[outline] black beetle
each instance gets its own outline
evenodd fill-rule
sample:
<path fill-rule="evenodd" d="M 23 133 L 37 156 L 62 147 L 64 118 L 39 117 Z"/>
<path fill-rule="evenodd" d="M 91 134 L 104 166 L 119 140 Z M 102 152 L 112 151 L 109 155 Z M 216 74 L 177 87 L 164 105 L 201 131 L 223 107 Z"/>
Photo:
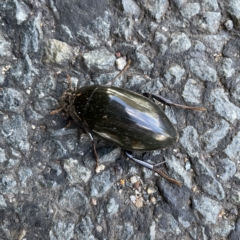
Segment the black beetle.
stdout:
<path fill-rule="evenodd" d="M 148 98 L 136 93 L 119 87 L 102 85 L 96 85 L 80 88 L 75 90 L 71 88 L 71 82 L 70 77 L 68 77 L 70 88 L 62 94 L 60 105 L 61 107 L 50 113 L 54 114 L 64 109 L 72 118 L 75 122 L 85 129 L 92 141 L 95 156 L 98 164 L 98 157 L 94 141 L 92 134 L 97 137 L 111 142 L 125 150 L 149 151 L 166 148 L 174 144 L 178 138 L 177 132 L 168 118 L 158 105 Z M 152 165 L 140 160 L 133 158 L 129 153 L 125 153 L 129 158 L 158 173 L 170 181 L 181 186 L 179 182 L 167 176 L 156 168 L 156 165 Z M 201 111 L 205 108 L 197 108 L 175 104 L 168 100 L 157 95 L 147 93 L 146 95 L 171 106 L 176 106 Z"/>

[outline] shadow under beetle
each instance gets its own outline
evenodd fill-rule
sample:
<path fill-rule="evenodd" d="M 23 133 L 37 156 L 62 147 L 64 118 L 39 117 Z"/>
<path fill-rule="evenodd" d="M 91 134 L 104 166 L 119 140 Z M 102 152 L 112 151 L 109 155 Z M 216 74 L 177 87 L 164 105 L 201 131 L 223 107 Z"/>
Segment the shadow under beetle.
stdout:
<path fill-rule="evenodd" d="M 168 118 L 158 105 L 152 101 L 149 97 L 162 102 L 170 106 L 174 106 L 201 111 L 207 110 L 204 108 L 198 108 L 176 104 L 158 95 L 147 93 L 143 96 L 134 92 L 118 87 L 106 85 L 96 85 L 84 87 L 77 89 L 73 89 L 71 85 L 71 80 L 68 75 L 69 87 L 62 95 L 59 108 L 51 112 L 52 115 L 64 109 L 77 124 L 84 128 L 86 132 L 89 136 L 92 142 L 94 152 L 97 162 L 97 169 L 99 164 L 98 156 L 93 135 L 94 136 L 112 143 L 120 147 L 124 150 L 137 151 L 149 151 L 166 148 L 174 144 L 178 140 L 178 135 L 176 130 Z M 145 162 L 132 157 L 129 153 L 125 152 L 128 157 L 138 163 L 156 172 L 168 180 L 180 186 L 181 183 L 169 177 L 157 169 L 158 164 L 154 165 Z M 129 67 L 130 60 L 125 68 L 110 82 L 112 82 L 124 71 Z"/>

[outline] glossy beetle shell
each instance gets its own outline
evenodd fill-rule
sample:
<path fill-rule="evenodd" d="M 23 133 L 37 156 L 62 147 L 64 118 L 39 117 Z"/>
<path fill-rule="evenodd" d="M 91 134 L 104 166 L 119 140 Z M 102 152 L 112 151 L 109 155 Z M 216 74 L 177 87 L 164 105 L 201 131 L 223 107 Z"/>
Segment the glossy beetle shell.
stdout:
<path fill-rule="evenodd" d="M 62 99 L 64 108 L 78 124 L 86 128 L 89 132 L 98 137 L 113 143 L 126 150 L 132 150 L 147 151 L 166 148 L 177 142 L 177 132 L 170 121 L 162 110 L 151 100 L 139 94 L 119 87 L 98 85 L 94 85 L 87 87 L 83 87 L 75 91 L 69 90 L 63 95 Z"/>

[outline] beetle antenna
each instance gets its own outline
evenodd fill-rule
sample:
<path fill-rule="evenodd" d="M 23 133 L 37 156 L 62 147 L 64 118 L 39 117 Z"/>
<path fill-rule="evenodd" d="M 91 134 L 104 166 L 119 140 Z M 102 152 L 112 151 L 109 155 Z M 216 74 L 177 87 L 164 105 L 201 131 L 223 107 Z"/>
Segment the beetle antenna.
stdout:
<path fill-rule="evenodd" d="M 182 183 L 181 183 L 176 180 L 172 178 L 171 178 L 161 171 L 159 169 L 155 168 L 154 164 L 153 166 L 153 171 L 157 173 L 164 178 L 169 181 L 181 187 L 182 187 Z"/>
<path fill-rule="evenodd" d="M 182 184 L 176 180 L 167 176 L 166 174 L 162 172 L 158 169 L 155 167 L 160 164 L 153 165 L 148 163 L 135 158 L 131 155 L 129 153 L 125 152 L 125 153 L 127 156 L 128 157 L 132 160 L 144 166 L 145 167 L 150 169 L 157 173 L 164 178 L 173 183 L 179 186 L 182 186 Z"/>
<path fill-rule="evenodd" d="M 63 107 L 60 107 L 50 112 L 51 116 L 52 115 L 56 114 L 63 110 Z"/>
<path fill-rule="evenodd" d="M 68 89 L 69 89 L 73 90 L 72 85 L 72 83 L 70 75 L 67 74 L 68 84 Z"/>
<path fill-rule="evenodd" d="M 115 79 L 113 79 L 107 83 L 105 84 L 108 85 L 112 85 L 116 79 L 124 73 L 129 67 L 131 63 L 131 62 L 130 58 L 127 62 L 127 63 L 123 69 L 118 73 L 116 77 L 113 78 Z"/>

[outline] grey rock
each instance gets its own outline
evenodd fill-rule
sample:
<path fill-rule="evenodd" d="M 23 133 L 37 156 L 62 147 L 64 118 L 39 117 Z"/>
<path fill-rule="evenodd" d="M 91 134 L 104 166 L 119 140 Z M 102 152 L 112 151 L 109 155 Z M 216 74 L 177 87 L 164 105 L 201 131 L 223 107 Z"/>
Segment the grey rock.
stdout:
<path fill-rule="evenodd" d="M 203 221 L 206 225 L 207 224 L 211 223 L 216 224 L 216 223 L 218 219 L 218 215 L 222 209 L 222 206 L 216 201 L 209 198 L 205 196 L 199 196 L 197 197 L 193 197 L 193 206 L 195 210 L 199 213 L 200 217 Z"/>
<path fill-rule="evenodd" d="M 221 219 L 214 227 L 212 230 L 212 234 L 215 235 L 215 239 L 219 238 L 220 235 L 223 239 L 224 238 L 228 239 L 228 235 L 231 234 L 229 233 L 235 229 L 235 222 L 232 220 L 228 221 L 230 220 Z"/>
<path fill-rule="evenodd" d="M 124 239 L 128 240 L 132 239 L 132 234 L 134 233 L 133 228 L 133 227 L 130 223 L 126 222 L 125 221 L 124 225 L 117 225 L 115 230 L 117 240 L 118 239 Z"/>
<path fill-rule="evenodd" d="M 204 87 L 202 83 L 196 80 L 192 79 L 188 79 L 184 87 L 184 89 L 182 93 L 182 95 L 185 101 L 189 103 L 200 104 L 202 101 L 202 94 L 204 90 Z"/>
<path fill-rule="evenodd" d="M 121 150 L 120 148 L 116 148 L 114 149 L 108 153 L 99 158 L 99 162 L 102 164 L 110 163 L 114 163 L 119 156 L 121 156 Z"/>
<path fill-rule="evenodd" d="M 185 164 L 185 170 L 188 171 L 191 169 L 191 164 L 188 160 Z"/>
<path fill-rule="evenodd" d="M 5 37 L 1 35 L 3 34 L 0 32 L 0 56 L 1 58 L 6 57 L 10 57 L 12 55 L 11 50 L 11 43 L 5 40 L 7 39 L 3 38 Z"/>
<path fill-rule="evenodd" d="M 190 3 L 183 5 L 180 12 L 181 12 L 181 15 L 186 18 L 189 19 L 194 16 L 198 14 L 200 10 L 200 5 L 197 3 Z"/>
<path fill-rule="evenodd" d="M 152 1 L 148 1 L 144 2 L 144 6 L 147 11 L 149 11 L 150 15 L 159 23 L 161 22 L 161 19 L 167 11 L 169 4 L 168 0 L 154 0 Z"/>
<path fill-rule="evenodd" d="M 0 130 L 0 137 L 4 137 L 6 142 L 11 145 L 18 150 L 22 151 L 23 153 L 27 153 L 29 150 L 30 146 L 28 140 L 28 128 L 26 123 L 23 118 L 19 115 L 13 115 L 7 119 L 3 122 L 2 127 Z"/>
<path fill-rule="evenodd" d="M 91 30 L 87 30 L 83 28 L 82 28 L 77 31 L 77 37 L 80 42 L 84 45 L 89 48 L 95 48 L 99 47 L 101 42 L 98 38 L 99 37 L 95 35 Z"/>
<path fill-rule="evenodd" d="M 61 206 L 64 209 L 73 209 L 73 211 L 79 210 L 80 208 L 83 213 L 87 208 L 88 210 L 89 205 L 88 202 L 89 202 L 87 198 L 81 190 L 75 187 L 70 187 L 63 191 L 58 202 L 60 207 Z"/>
<path fill-rule="evenodd" d="M 69 222 L 65 222 L 58 220 L 59 221 L 55 221 L 51 227 L 51 230 L 49 232 L 49 239 L 52 240 L 57 240 L 61 239 L 70 240 L 73 238 L 74 234 L 74 227 L 75 227 L 74 223 Z"/>
<path fill-rule="evenodd" d="M 184 183 L 182 183 L 188 187 L 188 188 L 192 188 L 192 177 L 190 172 L 187 172 L 181 164 L 181 162 L 176 157 L 172 156 L 171 158 L 164 158 L 166 162 L 166 165 L 168 169 L 168 172 L 172 172 L 171 176 L 175 179 L 180 181 L 180 183 L 182 178 L 184 181 Z"/>
<path fill-rule="evenodd" d="M 101 41 L 105 43 L 105 42 L 109 41 L 110 34 L 111 20 L 111 16 L 109 15 L 109 11 L 104 11 L 103 16 L 101 17 L 99 16 L 93 21 L 92 26 L 91 28 L 96 30 L 97 32 L 97 36 Z"/>
<path fill-rule="evenodd" d="M 239 103 L 240 101 L 240 76 L 237 76 L 235 81 L 236 83 L 235 87 L 232 89 L 231 88 L 231 93 L 236 100 L 238 100 Z"/>
<path fill-rule="evenodd" d="M 91 170 L 88 168 L 79 164 L 78 160 L 76 160 L 74 159 L 70 158 L 64 161 L 64 168 L 68 175 L 68 179 L 71 183 L 72 184 L 84 182 L 87 182 L 91 176 Z"/>
<path fill-rule="evenodd" d="M 14 177 L 13 174 L 0 174 L 0 193 L 4 195 L 5 194 L 14 194 L 18 193 L 17 182 Z"/>
<path fill-rule="evenodd" d="M 223 50 L 224 44 L 225 46 L 227 39 L 228 41 L 228 37 L 225 35 L 205 35 L 207 36 L 203 36 L 203 40 L 206 46 L 208 46 L 209 49 L 211 49 L 211 51 L 215 53 L 218 52 L 216 53 L 221 53 Z"/>
<path fill-rule="evenodd" d="M 164 111 L 166 115 L 169 119 L 171 122 L 171 123 L 176 124 L 178 124 L 177 119 L 175 114 L 173 114 L 171 107 L 167 106 L 165 106 L 165 111 Z"/>
<path fill-rule="evenodd" d="M 158 222 L 161 224 L 158 224 L 159 228 L 158 230 L 161 232 L 166 233 L 173 233 L 177 235 L 178 235 L 182 232 L 181 231 L 179 227 L 179 225 L 178 223 L 171 214 L 167 213 L 164 213 L 164 214 L 160 220 Z M 169 227 L 166 227 L 167 226 Z"/>
<path fill-rule="evenodd" d="M 154 240 L 156 236 L 156 225 L 155 221 L 152 221 L 152 223 L 150 227 L 149 232 L 150 240 Z"/>
<path fill-rule="evenodd" d="M 171 88 L 175 88 L 173 87 L 180 82 L 182 78 L 185 73 L 185 69 L 182 68 L 178 65 L 174 65 L 176 66 L 173 66 L 169 69 L 168 70 L 165 74 L 164 77 L 166 78 L 167 82 L 167 86 Z"/>
<path fill-rule="evenodd" d="M 201 138 L 202 141 L 204 142 L 206 151 L 209 152 L 215 149 L 218 145 L 219 141 L 223 139 L 227 134 L 229 130 L 230 126 L 229 125 L 226 121 L 222 119 L 219 123 L 216 123 L 214 128 L 213 129 L 209 129 L 207 132 L 205 132 Z"/>
<path fill-rule="evenodd" d="M 10 158 L 7 163 L 7 167 L 6 168 L 8 169 L 12 169 L 17 166 L 19 165 L 20 161 L 20 159 Z"/>
<path fill-rule="evenodd" d="M 0 146 L 0 162 L 1 164 L 5 162 L 6 161 L 7 161 L 6 155 L 4 149 L 3 150 Z"/>
<path fill-rule="evenodd" d="M 237 0 L 229 0 L 228 3 L 228 11 L 232 17 L 238 28 L 239 26 L 240 28 L 240 8 L 239 1 Z"/>
<path fill-rule="evenodd" d="M 0 210 L 5 209 L 7 206 L 6 202 L 3 196 L 4 195 L 0 195 Z"/>
<path fill-rule="evenodd" d="M 20 61 L 14 66 L 10 69 L 10 76 L 17 84 L 19 86 L 25 89 L 31 87 L 33 83 L 34 79 L 34 77 L 38 75 L 39 74 L 38 70 L 34 67 L 31 60 L 27 54 L 24 59 L 21 61 Z"/>
<path fill-rule="evenodd" d="M 159 53 L 160 55 L 164 55 L 166 52 L 168 48 L 165 44 L 160 44 L 159 47 Z"/>
<path fill-rule="evenodd" d="M 203 190 L 204 191 L 208 193 L 209 195 L 214 197 L 218 199 L 219 200 L 221 200 L 225 198 L 225 193 L 223 188 L 221 184 L 215 179 L 213 174 L 205 164 L 199 159 L 196 161 L 194 161 L 192 162 L 194 171 L 195 171 L 198 176 L 197 179 L 198 185 L 200 185 Z"/>
<path fill-rule="evenodd" d="M 118 73 L 119 75 L 119 71 L 114 71 L 114 72 L 98 74 L 93 77 L 93 80 L 94 84 L 100 84 L 104 85 L 112 81 L 117 75 Z M 122 85 L 123 79 L 124 81 L 124 76 L 122 75 L 120 76 L 114 81 L 112 85 L 121 87 Z"/>
<path fill-rule="evenodd" d="M 224 57 L 227 57 L 233 60 L 234 63 L 237 64 L 239 63 L 239 58 L 237 57 L 240 53 L 240 40 L 239 38 L 236 38 L 232 39 L 226 39 L 228 40 L 227 43 L 225 43 L 222 54 L 223 54 Z"/>
<path fill-rule="evenodd" d="M 211 92 L 210 97 L 209 99 L 211 104 L 213 104 L 216 111 L 220 116 L 224 117 L 224 118 L 232 123 L 236 122 L 234 121 L 240 118 L 240 108 L 239 108 L 229 101 L 228 97 L 225 93 L 223 89 L 219 88 L 217 88 Z"/>
<path fill-rule="evenodd" d="M 233 61 L 229 58 L 223 58 L 221 66 L 218 69 L 218 74 L 223 77 L 228 78 L 232 77 L 235 73 L 235 69 L 233 68 L 231 68 L 231 67 L 233 63 Z"/>
<path fill-rule="evenodd" d="M 29 21 L 24 25 L 24 29 L 21 33 L 21 43 L 20 50 L 24 56 L 25 56 L 29 55 L 30 57 L 33 53 L 37 53 L 40 47 L 40 41 L 43 37 L 42 26 L 41 28 L 42 18 L 42 14 L 40 13 L 37 14 L 39 15 L 32 17 L 31 21 Z"/>
<path fill-rule="evenodd" d="M 161 89 L 162 87 L 163 89 L 163 84 L 161 82 L 159 78 L 154 78 L 156 79 L 151 79 L 151 81 L 148 80 L 147 82 L 140 87 L 140 91 L 143 93 L 145 92 L 149 92 L 157 94 L 159 94 L 159 92 Z"/>
<path fill-rule="evenodd" d="M 198 25 L 200 29 L 208 33 L 215 34 L 217 33 L 220 25 L 221 15 L 221 13 L 219 12 L 207 12 L 203 14 L 202 19 L 199 21 Z"/>
<path fill-rule="evenodd" d="M 232 177 L 233 177 L 236 172 L 237 168 L 236 170 L 236 164 L 232 161 L 227 158 L 223 159 L 222 158 L 219 162 L 221 166 L 221 169 L 219 169 L 218 174 L 218 175 L 221 180 L 226 182 L 227 181 Z"/>
<path fill-rule="evenodd" d="M 235 226 L 235 228 L 228 237 L 229 240 L 238 240 L 240 235 L 240 219 L 239 217 L 236 221 Z"/>
<path fill-rule="evenodd" d="M 202 5 L 205 11 L 211 11 L 209 12 L 214 11 L 219 11 L 219 8 L 217 0 L 203 0 L 202 3 Z"/>
<path fill-rule="evenodd" d="M 232 142 L 228 145 L 224 151 L 231 160 L 237 163 L 238 163 L 238 162 L 240 158 L 240 153 L 239 149 L 240 143 L 240 133 L 239 131 L 233 139 Z"/>
<path fill-rule="evenodd" d="M 205 45 L 201 42 L 200 41 L 196 41 L 196 43 L 194 47 L 195 50 L 200 52 L 204 52 L 206 49 Z"/>
<path fill-rule="evenodd" d="M 100 197 L 107 193 L 107 191 L 111 188 L 114 183 L 114 179 L 109 170 L 105 171 L 103 171 L 103 172 L 97 175 L 92 179 L 90 189 L 90 194 L 91 196 Z"/>
<path fill-rule="evenodd" d="M 93 228 L 94 230 L 94 226 L 92 222 L 90 217 L 87 215 L 86 217 L 82 218 L 80 222 L 75 228 L 75 232 L 77 236 L 77 239 L 81 240 L 96 239 L 91 235 L 92 233 Z"/>
<path fill-rule="evenodd" d="M 138 5 L 137 5 L 135 1 L 131 0 L 119 0 L 115 1 L 115 4 L 122 10 L 127 14 L 129 14 L 134 15 L 135 19 L 138 19 L 139 18 L 141 14 L 141 10 Z"/>
<path fill-rule="evenodd" d="M 227 20 L 227 22 L 226 20 L 224 24 L 227 30 L 230 31 L 233 29 L 233 21 L 231 20 Z"/>
<path fill-rule="evenodd" d="M 39 101 L 34 102 L 34 110 L 35 110 L 39 113 L 43 115 L 45 115 L 49 114 L 49 109 L 56 109 L 58 106 L 58 102 L 55 98 L 51 97 L 44 97 L 38 100 Z"/>
<path fill-rule="evenodd" d="M 30 9 L 29 8 L 25 3 L 20 1 L 20 2 L 16 0 L 13 0 L 14 4 L 15 2 L 16 9 L 16 13 L 15 18 L 16 16 L 17 24 L 19 25 L 27 19 L 30 13 Z"/>
<path fill-rule="evenodd" d="M 170 44 L 170 49 L 172 53 L 181 53 L 187 51 L 191 46 L 191 42 L 189 38 L 187 37 L 185 33 L 173 33 L 171 37 L 172 40 Z"/>
<path fill-rule="evenodd" d="M 187 0 L 172 0 L 173 3 L 179 8 L 187 2 Z"/>
<path fill-rule="evenodd" d="M 198 140 L 199 136 L 196 130 L 196 129 L 191 126 L 189 126 L 182 130 L 181 136 L 179 140 L 179 141 L 185 149 L 190 156 L 193 157 L 199 157 L 199 142 Z"/>
<path fill-rule="evenodd" d="M 143 75 L 134 75 L 129 77 L 127 82 L 124 86 L 125 89 L 128 89 L 134 91 L 140 89 L 147 81 L 146 77 Z"/>
<path fill-rule="evenodd" d="M 231 191 L 231 199 L 234 204 L 239 206 L 240 204 L 240 190 L 239 186 L 236 186 L 232 188 Z"/>
<path fill-rule="evenodd" d="M 115 214 L 117 213 L 119 209 L 119 205 L 115 199 L 114 198 L 110 198 L 106 206 L 106 208 L 107 212 L 110 216 Z"/>
<path fill-rule="evenodd" d="M 163 34 L 160 32 L 156 31 L 154 35 L 154 42 L 159 43 L 165 43 L 167 41 L 167 37 Z"/>
<path fill-rule="evenodd" d="M 203 60 L 199 59 L 196 59 L 194 58 L 187 61 L 187 65 L 189 68 L 192 74 L 193 74 L 197 77 L 203 81 L 217 82 L 217 74 L 214 68 L 209 67 Z"/>
<path fill-rule="evenodd" d="M 135 64 L 138 69 L 143 71 L 146 72 L 151 71 L 152 67 L 153 69 L 154 64 L 152 63 L 151 62 L 147 56 L 141 53 L 137 52 L 135 56 Z"/>
<path fill-rule="evenodd" d="M 65 25 L 62 25 L 60 26 L 62 31 L 66 34 L 68 39 L 73 39 L 73 35 L 70 29 Z"/>
<path fill-rule="evenodd" d="M 83 60 L 87 70 L 94 71 L 98 71 L 109 70 L 107 71 L 113 70 L 115 63 L 116 58 L 115 58 L 114 54 L 113 54 L 106 49 L 104 48 L 96 50 L 95 50 L 87 52 L 88 53 L 83 54 Z"/>
<path fill-rule="evenodd" d="M 47 77 L 43 77 L 40 82 L 37 83 L 33 90 L 35 96 L 39 98 L 42 98 L 49 94 L 52 91 L 56 90 L 56 84 L 57 86 L 56 79 L 51 76 L 45 76 Z"/>
<path fill-rule="evenodd" d="M 43 62 L 48 65 L 55 65 L 63 67 L 68 66 L 69 62 L 73 59 L 74 54 L 73 52 L 73 48 L 66 43 L 55 39 L 50 39 L 46 41 L 44 47 L 44 53 Z"/>
<path fill-rule="evenodd" d="M 118 24 L 114 31 L 114 33 L 116 36 L 117 37 L 127 41 L 131 41 L 132 39 L 133 29 L 134 25 L 134 21 L 130 18 L 122 18 L 118 19 Z"/>
<path fill-rule="evenodd" d="M 0 85 L 3 85 L 5 81 L 5 76 L 4 72 L 0 72 Z"/>
<path fill-rule="evenodd" d="M 44 118 L 44 116 L 36 112 L 32 107 L 33 106 L 29 106 L 26 110 L 26 118 L 33 121 L 37 121 Z"/>
<path fill-rule="evenodd" d="M 24 187 L 28 186 L 27 185 L 27 181 L 33 174 L 31 169 L 30 168 L 22 167 L 21 167 L 18 172 L 19 178 L 20 182 L 21 180 L 21 185 Z"/>

